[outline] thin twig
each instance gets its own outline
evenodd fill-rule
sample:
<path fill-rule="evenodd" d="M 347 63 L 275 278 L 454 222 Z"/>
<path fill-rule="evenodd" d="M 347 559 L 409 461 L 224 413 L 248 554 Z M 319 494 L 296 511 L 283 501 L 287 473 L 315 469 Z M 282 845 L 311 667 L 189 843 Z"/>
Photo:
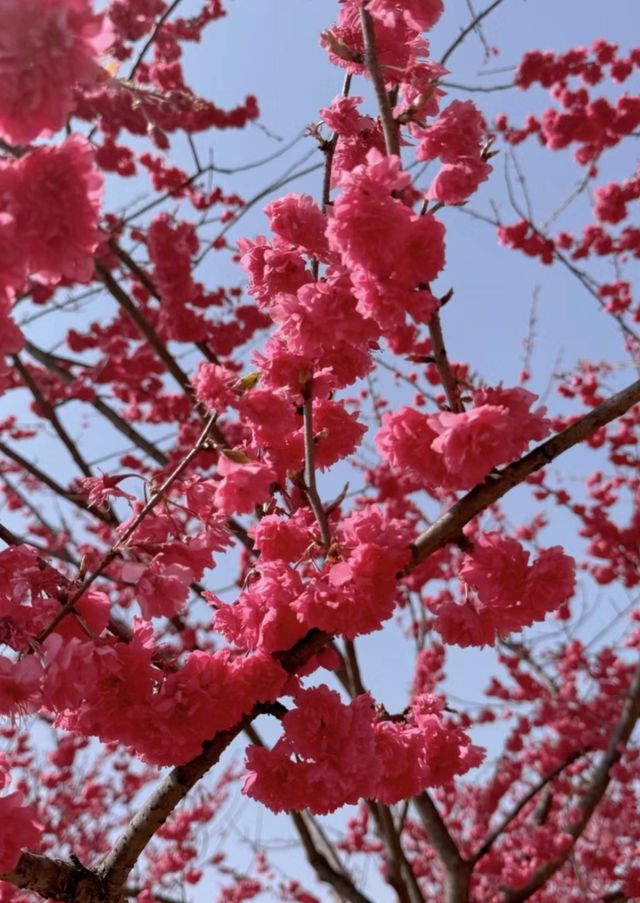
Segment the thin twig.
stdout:
<path fill-rule="evenodd" d="M 213 413 L 208 419 L 202 432 L 194 445 L 149 499 L 119 538 L 103 558 L 95 570 L 89 575 L 85 579 L 69 597 L 55 616 L 43 630 L 37 638 L 41 644 L 72 608 L 84 593 L 115 559 L 144 519 L 157 505 L 164 497 L 167 490 L 173 483 L 180 476 L 206 444 L 217 415 Z"/>
<path fill-rule="evenodd" d="M 97 396 L 91 399 L 89 403 L 123 435 L 127 437 L 136 447 L 143 451 L 157 463 L 163 466 L 167 464 L 169 460 L 165 454 L 136 430 L 114 410 Z M 59 364 L 59 358 L 44 351 L 36 346 L 31 341 L 25 340 L 25 347 L 31 356 L 42 364 L 67 384 L 74 382 L 74 377 Z"/>
<path fill-rule="evenodd" d="M 161 28 L 182 1 L 183 0 L 174 0 L 161 15 L 156 22 L 147 40 L 139 52 L 127 78 L 129 82 L 133 81 L 137 71 L 148 51 L 155 41 Z"/>
<path fill-rule="evenodd" d="M 12 361 L 22 380 L 30 391 L 42 416 L 49 420 L 54 430 L 67 450 L 80 471 L 87 477 L 93 476 L 91 470 L 59 419 L 54 407 L 44 396 L 28 369 L 22 362 L 18 354 L 12 355 Z"/>
<path fill-rule="evenodd" d="M 305 389 L 303 403 L 304 467 L 303 476 L 307 498 L 310 506 L 314 514 L 319 528 L 321 540 L 326 551 L 331 546 L 331 535 L 327 516 L 317 488 L 314 459 L 314 446 L 312 400 L 311 386 L 309 384 Z"/>
<path fill-rule="evenodd" d="M 444 341 L 439 312 L 435 311 L 431 316 L 428 327 L 431 341 L 433 358 L 445 393 L 450 410 L 456 413 L 464 412 L 465 408 L 461 398 L 459 383 L 452 373 Z"/>
<path fill-rule="evenodd" d="M 504 1 L 502 0 L 496 0 L 474 17 L 469 24 L 465 27 L 454 41 L 444 53 L 440 60 L 441 64 L 444 66 L 449 58 L 471 32 L 475 30 L 481 21 L 486 17 Z"/>
<path fill-rule="evenodd" d="M 0 452 L 30 474 L 60 497 L 65 499 L 84 513 L 91 515 L 110 526 L 116 525 L 112 514 L 98 509 L 91 508 L 84 497 L 78 493 L 68 490 L 34 464 L 25 458 L 19 453 L 5 443 L 0 440 Z"/>

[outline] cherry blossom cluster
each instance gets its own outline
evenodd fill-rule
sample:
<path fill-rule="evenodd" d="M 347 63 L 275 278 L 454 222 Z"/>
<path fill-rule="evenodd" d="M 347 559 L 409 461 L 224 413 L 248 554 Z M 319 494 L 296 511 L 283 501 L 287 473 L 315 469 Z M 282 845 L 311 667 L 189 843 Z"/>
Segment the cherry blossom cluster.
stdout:
<path fill-rule="evenodd" d="M 226 229 L 246 206 L 239 195 L 214 184 L 194 149 L 194 135 L 216 128 L 240 128 L 259 115 L 253 95 L 226 111 L 191 90 L 183 64 L 184 49 L 226 14 L 220 0 L 207 0 L 187 18 L 165 0 L 113 0 L 98 12 L 89 0 L 7 0 L 0 14 L 0 313 L 1 391 L 30 394 L 29 417 L 13 413 L 0 421 L 1 491 L 8 512 L 25 521 L 21 534 L 0 524 L 0 714 L 7 753 L 0 753 L 0 874 L 23 867 L 23 849 L 87 858 L 108 856 L 121 821 L 129 821 L 161 766 L 173 766 L 172 804 L 159 818 L 160 802 L 133 824 L 159 823 L 136 897 L 150 903 L 178 882 L 195 886 L 210 867 L 224 878 L 218 902 L 251 899 L 263 892 L 304 903 L 317 899 L 296 882 L 277 877 L 261 852 L 242 874 L 219 854 L 203 855 L 198 833 L 217 816 L 232 783 L 275 812 L 298 812 L 298 822 L 365 800 L 340 844 L 343 853 L 379 855 L 387 881 L 398 894 L 398 873 L 438 900 L 444 865 L 436 838 L 447 834 L 470 877 L 472 898 L 492 900 L 525 887 L 547 863 L 559 863 L 539 899 L 577 899 L 575 877 L 564 864 L 570 853 L 606 896 L 613 879 L 627 897 L 638 892 L 640 874 L 632 861 L 640 830 L 631 815 L 640 759 L 623 734 L 640 634 L 635 615 L 623 655 L 608 645 L 591 652 L 578 639 L 531 651 L 522 632 L 549 615 L 566 622 L 577 583 L 575 560 L 544 538 L 545 514 L 511 527 L 493 492 L 537 443 L 579 421 L 579 414 L 549 414 L 531 390 L 483 383 L 468 364 L 447 359 L 439 313 L 454 295 L 434 288 L 445 272 L 447 238 L 442 207 L 464 205 L 491 179 L 494 135 L 474 102 L 448 98 L 440 81 L 447 75 L 424 37 L 443 14 L 443 0 L 340 0 L 337 21 L 320 36 L 330 63 L 346 72 L 345 87 L 307 131 L 325 162 L 321 193 L 287 192 L 264 206 L 269 234 L 228 242 Z M 593 98 L 590 90 L 606 78 L 622 85 L 640 65 L 637 49 L 624 56 L 602 39 L 587 49 L 526 55 L 514 76 L 518 88 L 541 84 L 559 105 L 516 130 L 501 116 L 496 129 L 513 146 L 534 133 L 551 150 L 577 145 L 576 159 L 593 179 L 600 156 L 639 129 L 640 107 L 632 95 Z M 575 520 L 586 550 L 582 568 L 601 585 L 637 586 L 638 504 L 624 523 L 619 509 L 638 493 L 637 409 L 627 408 L 614 427 L 591 426 L 585 445 L 607 459 L 571 496 L 542 465 L 558 455 L 548 444 L 527 481 L 535 502 L 550 501 Z M 638 173 L 594 187 L 593 217 L 581 234 L 548 235 L 527 219 L 497 226 L 499 242 L 544 262 L 609 256 L 617 265 L 640 253 L 640 231 L 625 222 L 640 194 Z M 416 645 L 413 681 L 405 711 L 392 715 L 368 692 L 359 668 L 355 642 L 393 623 Z M 462 711 L 449 706 L 444 688 L 451 646 L 495 646 L 507 677 L 491 679 L 484 704 Z M 242 771 L 235 765 L 178 811 L 174 804 L 191 789 L 189 768 L 245 729 L 253 731 Z M 68 409 L 87 411 L 82 428 L 99 416 L 131 444 L 108 474 L 86 458 Z M 18 305 L 47 316 L 66 292 L 75 306 L 98 293 L 99 311 L 78 317 L 59 342 L 41 349 Z M 607 365 L 582 364 L 558 386 L 561 398 L 592 410 L 607 397 Z M 609 756 L 606 777 L 612 788 L 576 851 L 570 830 L 599 757 Z M 631 279 L 620 271 L 590 289 L 610 316 L 638 321 Z M 125 212 L 111 213 L 103 196 L 112 179 L 137 177 L 155 193 L 152 200 Z M 46 462 L 28 460 L 29 440 L 55 435 L 76 472 L 70 479 L 49 476 Z M 506 725 L 504 753 L 494 774 L 476 779 L 484 754 L 472 733 L 502 718 Z M 208 256 L 225 252 L 241 265 L 245 286 L 215 286 L 196 267 Z M 33 715 L 56 737 L 43 769 L 19 724 Z M 611 831 L 616 804 L 629 818 L 630 830 L 597 855 L 597 831 Z M 233 561 L 233 597 L 209 588 L 209 571 Z M 178 132 L 187 135 L 198 172 L 178 166 L 170 156 Z M 346 472 L 365 487 L 326 498 L 325 475 L 340 481 Z M 379 386 L 383 368 L 413 393 L 405 404 Z M 262 715 L 276 719 L 278 737 L 266 746 L 250 722 Z M 0 881 L 0 899 L 23 903 L 21 893 Z M 60 530 L 48 523 L 58 502 L 66 507 Z M 30 500 L 44 488 L 57 497 L 55 506 Z M 359 79 L 371 82 L 361 95 L 349 93 Z M 478 496 L 486 500 L 469 513 L 463 506 Z M 400 821 L 388 807 L 408 803 Z M 411 174 L 428 164 L 426 184 Z M 494 821 L 516 806 L 497 833 Z"/>

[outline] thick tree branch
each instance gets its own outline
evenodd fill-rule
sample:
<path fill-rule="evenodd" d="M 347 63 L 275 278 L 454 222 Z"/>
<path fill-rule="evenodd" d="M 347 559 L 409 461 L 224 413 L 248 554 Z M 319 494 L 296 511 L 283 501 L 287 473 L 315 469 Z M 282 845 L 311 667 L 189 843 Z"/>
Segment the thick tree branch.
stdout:
<path fill-rule="evenodd" d="M 385 879 L 397 894 L 399 903 L 424 903 L 425 899 L 403 848 L 389 806 L 368 799 L 367 806 L 376 823 L 377 832 L 384 846 L 384 856 L 386 867 Z"/>
<path fill-rule="evenodd" d="M 15 869 L 11 872 L 0 875 L 0 880 L 10 883 L 15 887 L 36 893 L 46 899 L 79 903 L 98 903 L 104 899 L 100 880 L 96 875 L 72 862 L 55 859 L 33 853 L 23 852 Z"/>
<path fill-rule="evenodd" d="M 429 795 L 426 791 L 412 799 L 417 810 L 432 847 L 439 859 L 444 873 L 444 903 L 467 903 L 468 898 L 472 864 L 464 860 L 442 817 Z"/>
<path fill-rule="evenodd" d="M 449 543 L 458 541 L 462 535 L 462 529 L 474 517 L 525 480 L 528 476 L 546 465 L 563 453 L 584 440 L 599 428 L 621 416 L 640 400 L 640 379 L 602 403 L 569 426 L 517 461 L 488 476 L 484 482 L 474 488 L 442 515 L 413 542 L 412 549 L 413 559 L 406 569 L 411 569 L 434 552 Z"/>

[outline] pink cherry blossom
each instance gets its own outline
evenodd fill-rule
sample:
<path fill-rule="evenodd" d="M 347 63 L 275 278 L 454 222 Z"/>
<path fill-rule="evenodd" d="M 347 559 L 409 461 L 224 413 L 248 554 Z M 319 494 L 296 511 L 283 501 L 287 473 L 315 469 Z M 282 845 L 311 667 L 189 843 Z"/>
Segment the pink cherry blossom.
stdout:
<path fill-rule="evenodd" d="M 39 147 L 26 154 L 17 164 L 18 182 L 15 195 L 16 213 L 16 226 L 30 270 L 44 281 L 54 283 L 65 277 L 80 282 L 89 282 L 94 272 L 93 255 L 101 239 L 98 227 L 99 206 L 102 189 L 102 178 L 94 166 L 93 155 L 90 145 L 82 138 L 76 136 L 66 139 L 58 146 Z M 49 215 L 52 208 L 57 211 L 56 216 Z"/>
<path fill-rule="evenodd" d="M 89 86 L 97 82 L 99 71 L 98 56 L 110 40 L 103 15 L 93 12 L 90 0 L 5 0 L 0 9 L 0 77 L 3 87 L 0 103 L 0 135 L 13 144 L 26 144 L 43 133 L 55 132 L 63 126 L 74 107 L 73 89 L 77 85 Z"/>

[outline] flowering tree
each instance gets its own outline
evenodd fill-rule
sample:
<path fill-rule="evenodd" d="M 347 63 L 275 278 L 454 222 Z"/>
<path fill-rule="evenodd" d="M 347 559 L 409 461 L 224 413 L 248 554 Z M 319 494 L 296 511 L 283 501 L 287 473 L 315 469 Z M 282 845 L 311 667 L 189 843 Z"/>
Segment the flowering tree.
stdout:
<path fill-rule="evenodd" d="M 305 134 L 321 162 L 316 197 L 272 187 L 265 209 L 270 235 L 233 239 L 230 228 L 253 203 L 215 185 L 216 166 L 201 163 L 194 135 L 244 126 L 259 116 L 253 96 L 228 111 L 197 95 L 184 80 L 183 51 L 226 14 L 219 0 L 208 0 L 181 18 L 180 0 L 113 0 L 103 9 L 87 0 L 0 0 L 0 216 L 1 388 L 13 411 L 1 420 L 0 453 L 4 516 L 0 529 L 0 714 L 0 898 L 112 902 L 135 896 L 164 903 L 205 892 L 218 902 L 254 899 L 424 901 L 624 901 L 640 897 L 639 750 L 632 737 L 640 711 L 637 459 L 640 383 L 624 377 L 638 365 L 638 307 L 628 273 L 640 252 L 640 230 L 627 223 L 627 205 L 640 197 L 639 172 L 599 175 L 640 129 L 640 98 L 628 89 L 640 68 L 640 48 L 625 53 L 603 40 L 559 54 L 530 52 L 521 61 L 509 86 L 547 90 L 546 108 L 518 124 L 501 115 L 493 125 L 455 83 L 454 54 L 503 0 L 473 14 L 440 62 L 430 56 L 424 33 L 438 26 L 443 0 L 342 0 L 321 39 L 330 64 L 343 71 L 343 87 Z M 447 354 L 441 316 L 457 277 L 444 264 L 448 238 L 469 214 L 491 221 L 502 244 L 567 273 L 619 330 L 625 362 L 584 361 L 554 379 L 558 395 L 545 408 L 530 389 L 528 365 L 516 385 L 492 384 Z M 576 232 L 541 224 L 513 198 L 512 222 L 473 212 L 473 197 L 496 179 L 495 154 L 537 140 L 543 153 L 571 148 L 582 179 L 566 203 L 587 198 L 584 228 Z M 200 838 L 217 834 L 226 799 L 238 784 L 258 806 L 287 813 L 318 883 L 281 874 L 260 847 L 250 868 L 237 868 L 231 851 L 206 852 Z M 402 640 L 414 674 L 404 709 L 393 714 L 369 691 L 361 638 L 378 631 Z M 480 706 L 462 707 L 447 695 L 447 668 L 465 668 L 471 646 L 493 650 L 493 673 Z M 629 602 L 590 644 L 580 634 L 582 602 L 598 585 L 624 588 Z M 582 442 L 597 462 L 582 485 L 563 481 L 552 463 Z M 196 270 L 210 256 L 241 264 L 235 285 L 213 288 Z M 578 559 L 542 536 L 554 510 L 572 525 Z M 155 194 L 122 209 L 117 185 L 137 175 Z M 119 437 L 129 446 L 101 467 L 90 456 Z M 490 723 L 503 749 L 490 758 L 475 738 Z M 374 861 L 382 886 L 371 897 L 359 862 Z M 511 523 L 510 493 L 520 486 L 519 525 Z M 232 593 L 216 589 L 214 567 L 230 576 Z M 192 165 L 170 156 L 182 142 L 192 149 Z M 322 818 L 347 806 L 340 830 Z"/>

